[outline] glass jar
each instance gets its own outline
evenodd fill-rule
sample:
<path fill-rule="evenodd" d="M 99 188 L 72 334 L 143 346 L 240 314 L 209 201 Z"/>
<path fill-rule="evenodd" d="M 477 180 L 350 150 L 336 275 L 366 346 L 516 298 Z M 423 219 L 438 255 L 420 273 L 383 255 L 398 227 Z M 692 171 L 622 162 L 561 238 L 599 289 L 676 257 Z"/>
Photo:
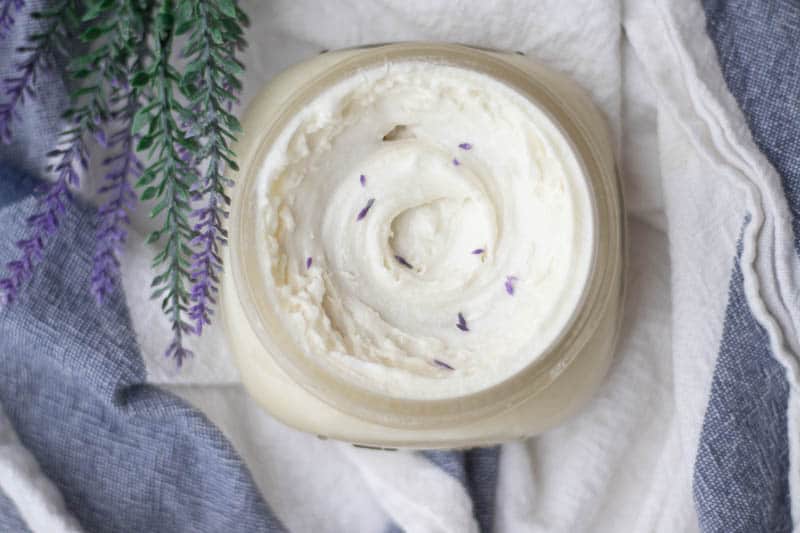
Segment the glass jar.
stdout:
<path fill-rule="evenodd" d="M 624 242 L 625 230 L 623 203 L 607 124 L 586 93 L 572 80 L 522 55 L 451 44 L 411 42 L 375 45 L 323 53 L 280 74 L 251 101 L 242 117 L 243 132 L 236 148 L 240 169 L 231 176 L 238 183 L 230 192 L 232 200 L 226 263 L 221 292 L 221 314 L 229 342 L 246 389 L 269 413 L 294 428 L 326 437 L 374 447 L 450 448 L 483 445 L 530 436 L 548 429 L 575 412 L 588 401 L 605 376 L 613 356 L 623 301 Z M 496 385 L 462 396 L 430 400 L 391 397 L 347 381 L 299 353 L 273 310 L 263 303 L 264 285 L 253 244 L 257 240 L 255 186 L 259 167 L 275 139 L 299 110 L 328 87 L 371 66 L 406 60 L 428 61 L 474 70 L 512 87 L 545 113 L 565 137 L 583 171 L 591 197 L 593 225 L 592 261 L 580 301 L 555 341 L 529 365 Z"/>

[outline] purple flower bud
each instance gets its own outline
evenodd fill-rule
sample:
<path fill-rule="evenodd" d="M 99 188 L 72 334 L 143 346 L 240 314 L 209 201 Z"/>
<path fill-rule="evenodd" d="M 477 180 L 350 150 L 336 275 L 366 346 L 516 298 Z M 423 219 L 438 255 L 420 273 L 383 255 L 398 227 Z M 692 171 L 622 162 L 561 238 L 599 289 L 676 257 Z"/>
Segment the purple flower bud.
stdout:
<path fill-rule="evenodd" d="M 403 257 L 399 255 L 395 255 L 395 258 L 400 264 L 409 269 L 413 269 L 413 266 Z"/>
<path fill-rule="evenodd" d="M 453 367 L 445 362 L 438 359 L 433 359 L 433 363 L 438 366 L 445 369 L 452 371 L 456 369 Z"/>
<path fill-rule="evenodd" d="M 465 142 L 460 144 L 459 143 L 458 147 L 463 150 L 470 150 L 473 148 L 472 144 Z"/>
<path fill-rule="evenodd" d="M 367 203 L 365 207 L 358 213 L 357 218 L 356 220 L 359 221 L 365 218 L 367 214 L 373 205 L 375 201 L 375 199 L 374 198 L 370 198 Z"/>
<path fill-rule="evenodd" d="M 365 187 L 366 185 L 366 176 L 362 174 L 361 173 L 359 181 L 362 187 Z"/>
<path fill-rule="evenodd" d="M 505 289 L 508 294 L 513 296 L 515 291 L 515 284 L 518 279 L 516 276 L 507 276 L 504 285 Z"/>
<path fill-rule="evenodd" d="M 471 251 L 471 254 L 475 255 L 479 255 L 484 253 L 486 251 L 482 248 L 478 248 Z"/>
<path fill-rule="evenodd" d="M 452 161 L 453 165 L 458 166 L 461 164 L 459 160 L 455 158 L 454 157 Z"/>
<path fill-rule="evenodd" d="M 95 131 L 94 136 L 98 143 L 99 144 L 104 148 L 108 148 L 108 145 L 105 133 L 103 129 L 99 129 Z"/>
<path fill-rule="evenodd" d="M 458 321 L 456 325 L 459 329 L 465 332 L 466 332 L 470 331 L 466 321 L 465 318 L 461 312 L 459 312 L 458 315 Z"/>
<path fill-rule="evenodd" d="M 309 257 L 307 257 L 305 264 L 306 265 L 306 269 L 310 269 L 312 265 L 313 261 L 313 259 L 310 255 Z"/>

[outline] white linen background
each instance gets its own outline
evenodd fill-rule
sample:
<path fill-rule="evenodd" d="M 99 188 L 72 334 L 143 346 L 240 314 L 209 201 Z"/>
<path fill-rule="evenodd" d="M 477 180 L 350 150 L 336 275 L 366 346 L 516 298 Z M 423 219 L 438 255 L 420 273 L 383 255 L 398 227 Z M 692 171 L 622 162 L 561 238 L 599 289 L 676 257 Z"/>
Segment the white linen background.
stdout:
<path fill-rule="evenodd" d="M 796 359 L 798 296 L 786 288 L 800 286 L 797 262 L 782 252 L 791 249 L 788 212 L 777 175 L 754 146 L 741 113 L 725 87 L 698 0 L 494 0 L 380 0 L 250 0 L 241 3 L 250 16 L 243 104 L 282 69 L 327 49 L 398 40 L 454 41 L 523 52 L 569 74 L 588 89 L 609 120 L 614 135 L 627 202 L 629 241 L 628 287 L 620 345 L 609 376 L 589 408 L 562 426 L 528 441 L 506 444 L 501 453 L 495 523 L 499 532 L 697 531 L 691 483 L 698 439 L 721 335 L 733 257 L 746 211 L 754 215 L 744 239 L 745 286 L 753 314 L 769 330 L 775 354 L 790 370 L 790 420 L 798 420 Z M 293 431 L 268 416 L 245 394 L 218 326 L 190 344 L 196 355 L 179 373 L 162 355 L 171 335 L 157 303 L 147 299 L 153 250 L 144 244 L 148 223 L 139 209 L 123 266 L 123 284 L 150 380 L 172 390 L 200 408 L 223 430 L 243 457 L 270 506 L 292 532 L 379 532 L 391 518 L 408 532 L 476 532 L 467 495 L 458 482 L 421 457 L 407 453 L 364 450 Z M 796 428 L 791 428 L 792 490 L 800 489 Z M 85 190 L 94 191 L 101 176 L 88 176 Z"/>

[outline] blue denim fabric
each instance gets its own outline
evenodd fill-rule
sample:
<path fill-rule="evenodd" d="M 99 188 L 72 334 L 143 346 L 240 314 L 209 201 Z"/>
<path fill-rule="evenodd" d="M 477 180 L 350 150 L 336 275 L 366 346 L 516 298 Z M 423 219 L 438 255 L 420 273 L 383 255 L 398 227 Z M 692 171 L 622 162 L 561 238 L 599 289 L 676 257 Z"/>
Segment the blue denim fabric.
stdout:
<path fill-rule="evenodd" d="M 729 299 L 721 345 L 695 463 L 694 482 L 694 496 L 701 528 L 708 532 L 787 532 L 792 530 L 788 480 L 789 463 L 786 414 L 788 387 L 783 368 L 772 356 L 767 335 L 751 314 L 744 294 L 742 273 L 737 256 L 730 285 Z"/>
<path fill-rule="evenodd" d="M 783 369 L 771 354 L 766 334 L 754 320 L 744 296 L 742 275 L 737 258 L 733 269 L 725 326 L 695 467 L 694 494 L 701 526 L 704 531 L 780 532 L 792 530 L 788 476 L 789 467 L 786 416 L 788 388 Z M 784 190 L 792 213 L 796 249 L 800 251 L 800 59 L 800 2 L 781 0 L 704 0 L 708 32 L 715 45 L 727 84 L 745 114 L 756 142 L 782 176 Z"/>
<path fill-rule="evenodd" d="M 30 533 L 30 530 L 22 520 L 14 503 L 4 495 L 2 491 L 0 491 L 0 531 L 20 533 Z"/>
<path fill-rule="evenodd" d="M 0 312 L 0 401 L 24 446 L 36 457 L 44 473 L 60 488 L 68 509 L 88 531 L 283 531 L 261 497 L 247 469 L 223 435 L 204 416 L 173 395 L 146 384 L 145 367 L 135 339 L 123 297 L 119 295 L 100 310 L 88 291 L 93 241 L 93 209 L 71 207 L 54 242 L 48 246 L 43 263 L 17 302 Z M 0 208 L 0 264 L 17 254 L 12 245 L 26 230 L 20 222 L 30 212 L 33 203 L 30 195 Z M 7 201 L 20 192 L 19 182 L 33 182 L 6 167 L 0 167 L 0 197 Z"/>

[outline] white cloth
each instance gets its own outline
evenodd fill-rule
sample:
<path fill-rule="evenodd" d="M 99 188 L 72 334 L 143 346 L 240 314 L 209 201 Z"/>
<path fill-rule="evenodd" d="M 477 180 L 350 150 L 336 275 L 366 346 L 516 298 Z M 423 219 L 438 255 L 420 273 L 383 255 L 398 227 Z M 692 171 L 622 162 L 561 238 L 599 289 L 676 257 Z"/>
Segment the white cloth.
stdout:
<path fill-rule="evenodd" d="M 20 519 L 34 533 L 78 533 L 82 530 L 75 518 L 66 510 L 62 497 L 58 489 L 40 470 L 36 460 L 20 442 L 10 422 L 0 407 L 0 491 L 15 505 Z"/>
<path fill-rule="evenodd" d="M 719 345 L 732 263 L 745 211 L 753 216 L 744 236 L 743 262 L 749 303 L 772 337 L 774 354 L 791 369 L 790 419 L 798 420 L 797 369 L 799 296 L 786 290 L 800 285 L 796 260 L 775 253 L 793 248 L 770 243 L 791 238 L 788 214 L 777 175 L 753 144 L 743 118 L 724 85 L 713 48 L 705 32 L 701 5 L 695 0 L 543 0 L 535 3 L 524 0 L 387 0 L 368 2 L 345 0 L 242 1 L 250 19 L 243 104 L 281 69 L 327 49 L 398 40 L 453 41 L 523 52 L 569 74 L 589 90 L 607 116 L 614 133 L 626 196 L 630 243 L 628 287 L 622 336 L 611 374 L 590 406 L 568 423 L 537 438 L 505 445 L 501 457 L 496 516 L 496 531 L 695 531 L 698 527 L 693 505 L 691 481 L 700 428 Z M 123 283 L 151 381 L 165 385 L 203 410 L 226 433 L 251 469 L 256 482 L 281 520 L 291 531 L 379 531 L 390 518 L 408 531 L 477 531 L 465 493 L 451 477 L 418 456 L 356 449 L 293 431 L 265 415 L 243 391 L 221 332 L 214 326 L 190 346 L 197 355 L 178 373 L 162 354 L 171 334 L 156 302 L 148 300 L 151 249 L 143 244 L 147 226 L 144 208 L 138 214 L 123 269 Z M 800 490 L 796 435 L 792 429 L 792 489 Z"/>

